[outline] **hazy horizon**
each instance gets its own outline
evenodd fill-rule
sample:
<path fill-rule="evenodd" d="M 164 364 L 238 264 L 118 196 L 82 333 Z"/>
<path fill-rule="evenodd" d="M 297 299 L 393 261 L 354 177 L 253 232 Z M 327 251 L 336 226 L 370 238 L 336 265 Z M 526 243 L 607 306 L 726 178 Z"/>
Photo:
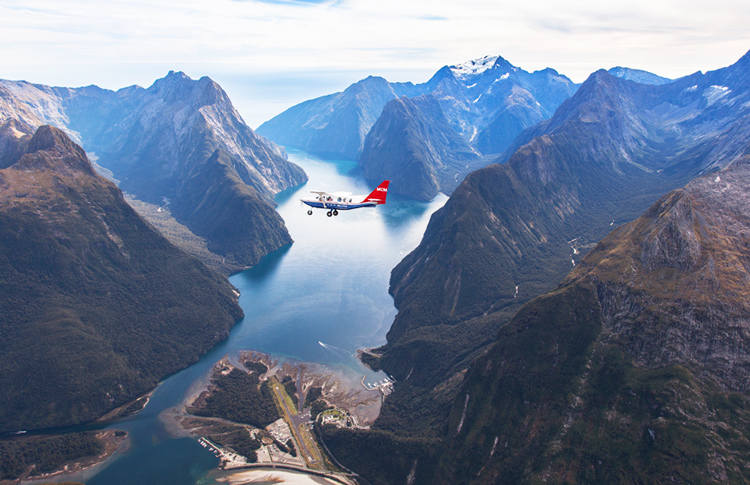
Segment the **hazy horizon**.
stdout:
<path fill-rule="evenodd" d="M 113 90 L 135 84 L 147 87 L 171 70 L 183 71 L 194 79 L 207 75 L 223 86 L 247 123 L 254 128 L 298 102 L 336 92 L 369 75 L 381 76 L 392 82 L 424 82 L 442 66 L 462 63 L 488 55 L 499 55 L 528 72 L 551 67 L 579 84 L 593 71 L 619 66 L 645 70 L 671 79 L 732 64 L 750 49 L 750 4 L 732 0 L 721 0 L 711 3 L 638 0 L 623 6 L 580 0 L 563 4 L 547 1 L 499 4 L 485 0 L 462 2 L 369 2 L 362 0 L 222 0 L 215 2 L 157 0 L 153 2 L 93 2 L 89 0 L 26 0 L 21 4 L 0 0 L 0 50 L 3 60 L 0 78 L 58 86 L 76 87 L 93 84 Z"/>

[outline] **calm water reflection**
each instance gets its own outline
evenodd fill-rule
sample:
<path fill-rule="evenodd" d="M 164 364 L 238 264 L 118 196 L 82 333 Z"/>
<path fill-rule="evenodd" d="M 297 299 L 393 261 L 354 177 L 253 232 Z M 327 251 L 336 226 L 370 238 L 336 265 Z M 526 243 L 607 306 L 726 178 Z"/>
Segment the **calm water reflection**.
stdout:
<path fill-rule="evenodd" d="M 206 378 L 213 364 L 225 355 L 236 355 L 242 350 L 256 350 L 284 357 L 327 364 L 342 371 L 378 377 L 363 367 L 355 357 L 357 348 L 381 345 L 397 311 L 387 290 L 391 269 L 419 243 L 430 216 L 447 199 L 442 195 L 426 204 L 390 194 L 385 206 L 340 212 L 339 216 L 328 218 L 321 209 L 309 217 L 299 198 L 309 190 L 344 191 L 366 195 L 378 184 L 350 175 L 356 164 L 346 161 L 321 161 L 302 152 L 290 150 L 290 159 L 302 166 L 310 178 L 305 186 L 285 191 L 277 196 L 278 208 L 295 243 L 265 258 L 257 267 L 231 277 L 230 281 L 241 291 L 240 303 L 246 315 L 233 329 L 228 339 L 213 349 L 196 364 L 168 378 L 158 387 L 146 409 L 138 415 L 109 427 L 130 431 L 131 447 L 93 476 L 71 477 L 91 485 L 108 484 L 193 484 L 218 464 L 217 459 L 191 439 L 175 438 L 167 432 L 159 416 L 171 407 L 178 405 L 191 390 Z"/>

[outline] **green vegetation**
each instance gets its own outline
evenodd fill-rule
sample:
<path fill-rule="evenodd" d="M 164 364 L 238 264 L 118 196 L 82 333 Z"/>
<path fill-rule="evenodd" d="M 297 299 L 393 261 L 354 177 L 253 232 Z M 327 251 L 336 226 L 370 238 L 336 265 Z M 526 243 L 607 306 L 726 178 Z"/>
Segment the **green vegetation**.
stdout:
<path fill-rule="evenodd" d="M 228 433 L 212 435 L 211 439 L 221 446 L 226 447 L 247 458 L 249 463 L 254 463 L 258 460 L 256 451 L 262 446 L 259 440 L 252 438 L 247 429 L 243 427 L 236 427 L 234 430 Z"/>
<path fill-rule="evenodd" d="M 321 399 L 317 399 L 310 405 L 311 411 L 311 419 L 316 420 L 319 414 L 329 409 L 333 409 L 333 406 L 328 405 L 328 403 Z"/>
<path fill-rule="evenodd" d="M 368 367 L 374 371 L 378 371 L 381 370 L 380 363 L 380 356 L 373 353 L 368 352 L 364 352 L 360 354 L 360 361 Z"/>
<path fill-rule="evenodd" d="M 290 398 L 294 404 L 293 409 L 297 410 L 298 408 L 297 386 L 296 382 L 289 376 L 285 376 L 281 383 L 285 389 L 286 393 Z"/>
<path fill-rule="evenodd" d="M 190 412 L 198 416 L 223 418 L 239 423 L 248 424 L 258 428 L 262 428 L 279 419 L 280 416 L 274 401 L 272 390 L 267 380 L 261 384 L 256 373 L 249 374 L 238 369 L 234 369 L 226 375 L 216 375 L 212 381 L 215 388 L 202 407 L 190 409 Z"/>
<path fill-rule="evenodd" d="M 244 166 L 223 149 L 205 154 L 206 159 L 185 161 L 187 165 L 192 165 L 190 176 L 181 184 L 170 208 L 176 220 L 188 227 L 193 234 L 207 241 L 207 250 L 222 257 L 227 267 L 245 267 L 257 264 L 262 257 L 292 242 L 282 219 L 273 206 L 270 197 L 244 182 L 236 167 Z M 300 182 L 305 179 L 304 173 L 299 167 L 277 159 L 275 164 L 282 164 L 295 175 L 291 177 Z M 258 184 L 259 189 L 265 191 L 265 186 Z"/>
<path fill-rule="evenodd" d="M 178 222 L 172 215 L 169 206 L 162 206 L 146 202 L 135 198 L 129 194 L 124 194 L 129 205 L 135 209 L 139 215 L 151 224 L 166 238 L 173 244 L 188 254 L 197 258 L 209 267 L 224 274 L 229 274 L 243 270 L 244 266 L 226 264 L 226 258 L 209 251 L 207 241 L 191 232 L 188 227 Z"/>
<path fill-rule="evenodd" d="M 417 470 L 417 476 L 424 476 L 424 471 L 435 465 L 434 461 L 440 441 L 415 438 L 403 438 L 386 431 L 375 431 L 355 430 L 328 425 L 322 426 L 315 424 L 316 431 L 338 462 L 345 467 L 356 471 L 374 485 L 400 483 L 413 470 Z"/>
<path fill-rule="evenodd" d="M 305 401 L 303 406 L 303 410 L 304 409 L 312 405 L 312 403 L 319 399 L 322 395 L 322 391 L 323 391 L 322 387 L 311 387 L 308 391 L 305 397 Z"/>
<path fill-rule="evenodd" d="M 242 314 L 230 284 L 221 276 L 172 246 L 126 204 L 116 186 L 93 174 L 87 160 L 61 131 L 40 128 L 29 146 L 41 148 L 0 173 L 6 184 L 0 186 L 0 331 L 0 431 L 54 427 L 89 421 L 149 390 L 162 378 L 192 363 L 224 337 Z M 45 151 L 44 147 L 55 147 L 66 152 Z"/>
<path fill-rule="evenodd" d="M 137 399 L 125 408 L 119 416 L 129 416 L 137 413 L 143 410 L 148 402 L 148 397 L 142 397 Z"/>
<path fill-rule="evenodd" d="M 46 437 L 28 437 L 5 440 L 0 440 L 0 480 L 13 480 L 20 477 L 34 466 L 31 476 L 52 472 L 59 469 L 66 463 L 86 457 L 99 455 L 105 447 L 96 437 L 94 432 L 85 432 Z"/>

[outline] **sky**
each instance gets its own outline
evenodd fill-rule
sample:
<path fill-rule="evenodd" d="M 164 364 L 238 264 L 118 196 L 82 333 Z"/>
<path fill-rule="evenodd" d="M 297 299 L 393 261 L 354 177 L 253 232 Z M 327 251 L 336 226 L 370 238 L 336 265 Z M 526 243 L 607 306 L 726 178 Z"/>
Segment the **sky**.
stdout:
<path fill-rule="evenodd" d="M 75 87 L 93 84 L 112 90 L 136 84 L 147 87 L 171 70 L 182 71 L 194 79 L 207 75 L 223 87 L 249 126 L 253 128 L 299 102 L 340 91 L 371 74 L 394 82 L 426 82 L 441 66 L 458 64 L 488 55 L 500 55 L 514 65 L 529 71 L 550 67 L 580 83 L 596 70 L 620 66 L 642 69 L 670 78 L 727 67 L 750 50 L 750 3 L 746 0 L 629 0 L 625 1 L 555 0 L 289 0 L 0 0 L 0 78 L 50 85 Z"/>

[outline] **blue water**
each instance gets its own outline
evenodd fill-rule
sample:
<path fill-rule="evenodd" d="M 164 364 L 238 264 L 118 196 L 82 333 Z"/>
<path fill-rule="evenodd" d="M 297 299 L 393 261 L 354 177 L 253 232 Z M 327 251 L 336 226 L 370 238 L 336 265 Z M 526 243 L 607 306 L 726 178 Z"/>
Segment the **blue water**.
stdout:
<path fill-rule="evenodd" d="M 431 214 L 446 201 L 443 195 L 426 204 L 390 194 L 384 206 L 340 212 L 337 217 L 327 217 L 324 210 L 318 210 L 310 217 L 299 199 L 310 190 L 347 191 L 355 194 L 368 194 L 380 181 L 368 182 L 350 174 L 356 164 L 346 161 L 322 161 L 302 152 L 289 150 L 290 159 L 304 168 L 310 180 L 306 185 L 280 193 L 275 200 L 295 243 L 267 257 L 256 267 L 232 276 L 229 280 L 242 292 L 239 301 L 246 315 L 232 330 L 228 339 L 215 347 L 194 365 L 168 378 L 158 386 L 146 408 L 140 414 L 107 426 L 129 431 L 129 448 L 117 454 L 100 469 L 58 479 L 83 481 L 89 485 L 141 485 L 145 484 L 182 485 L 206 482 L 205 473 L 219 464 L 217 458 L 191 438 L 174 438 L 164 426 L 163 412 L 180 404 L 196 385 L 205 380 L 213 365 L 225 355 L 236 355 L 243 350 L 255 350 L 285 358 L 325 364 L 343 371 L 367 375 L 372 381 L 383 377 L 364 368 L 355 357 L 357 348 L 381 346 L 397 311 L 387 290 L 391 269 L 418 244 Z"/>

